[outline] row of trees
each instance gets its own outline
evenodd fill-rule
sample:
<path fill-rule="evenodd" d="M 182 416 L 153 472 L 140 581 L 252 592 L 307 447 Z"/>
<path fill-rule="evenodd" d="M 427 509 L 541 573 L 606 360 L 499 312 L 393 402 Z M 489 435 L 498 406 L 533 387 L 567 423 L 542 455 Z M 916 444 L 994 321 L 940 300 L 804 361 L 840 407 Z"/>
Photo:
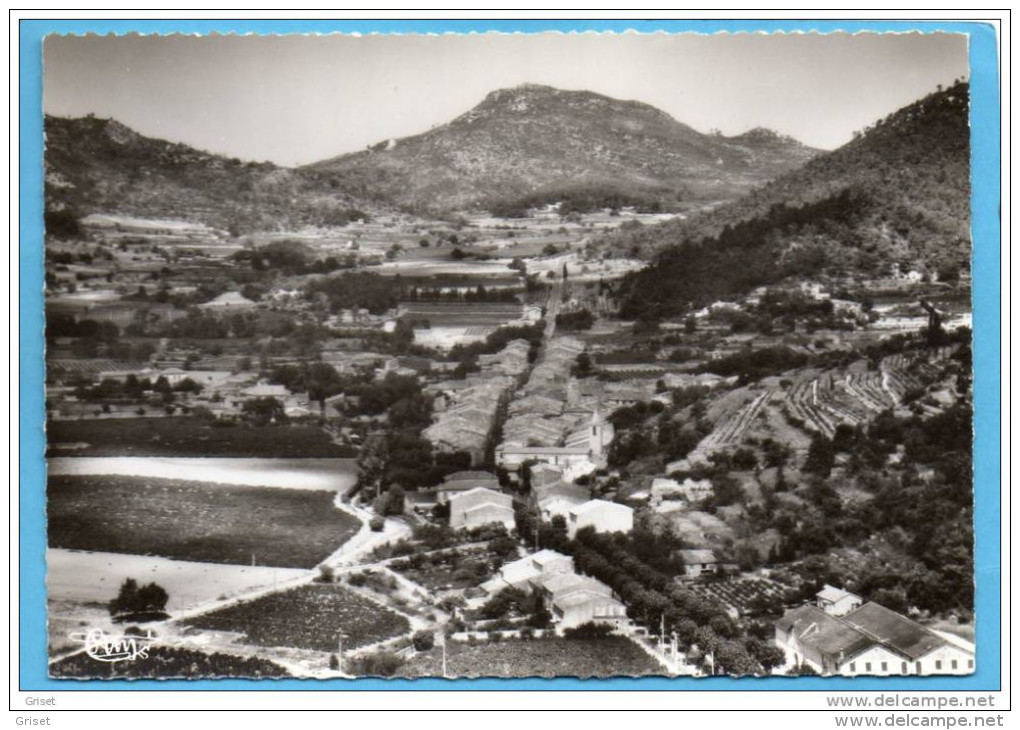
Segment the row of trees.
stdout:
<path fill-rule="evenodd" d="M 782 663 L 783 657 L 776 647 L 756 637 L 746 635 L 740 625 L 728 616 L 720 604 L 699 595 L 677 583 L 672 576 L 682 570 L 682 562 L 672 558 L 673 552 L 669 537 L 637 531 L 632 535 L 597 533 L 589 527 L 579 531 L 574 540 L 569 540 L 563 531 L 541 521 L 534 515 L 522 510 L 517 512 L 518 532 L 528 535 L 536 534 L 539 545 L 572 555 L 577 569 L 609 585 L 627 606 L 628 616 L 656 633 L 663 624 L 667 632 L 676 632 L 681 645 L 686 651 L 696 644 L 700 652 L 713 655 L 713 671 L 735 675 L 761 673 Z"/>

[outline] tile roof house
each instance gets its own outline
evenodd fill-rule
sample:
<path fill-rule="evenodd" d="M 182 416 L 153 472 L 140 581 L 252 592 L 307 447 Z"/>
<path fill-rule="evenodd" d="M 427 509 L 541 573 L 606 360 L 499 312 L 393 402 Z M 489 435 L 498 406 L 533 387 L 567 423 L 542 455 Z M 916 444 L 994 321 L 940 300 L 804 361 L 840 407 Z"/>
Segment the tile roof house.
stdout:
<path fill-rule="evenodd" d="M 540 485 L 532 484 L 531 492 L 533 500 L 540 506 L 550 499 L 561 498 L 569 499 L 578 505 L 591 500 L 591 491 L 589 487 L 575 484 L 562 480 Z"/>
<path fill-rule="evenodd" d="M 450 527 L 456 530 L 474 528 L 489 524 L 502 524 L 510 531 L 516 526 L 511 496 L 483 487 L 477 487 L 449 496 L 450 514 Z"/>
<path fill-rule="evenodd" d="M 481 585 L 482 590 L 491 596 L 508 587 L 522 588 L 530 585 L 530 581 L 540 576 L 563 573 L 574 573 L 573 559 L 569 556 L 550 550 L 546 549 L 512 562 L 504 564 L 495 576 Z"/>
<path fill-rule="evenodd" d="M 465 471 L 451 474 L 446 477 L 443 482 L 432 490 L 436 493 L 437 501 L 442 504 L 450 501 L 453 496 L 478 488 L 483 488 L 497 492 L 501 489 L 499 482 L 495 475 L 489 472 L 481 471 Z"/>
<path fill-rule="evenodd" d="M 587 527 L 592 527 L 597 532 L 622 532 L 629 533 L 633 528 L 633 509 L 627 506 L 603 500 L 591 500 L 570 510 L 567 519 L 567 528 L 569 537 L 573 539 L 578 531 Z"/>
<path fill-rule="evenodd" d="M 208 302 L 198 305 L 199 309 L 225 311 L 245 311 L 253 309 L 258 306 L 255 302 L 245 297 L 237 292 L 225 292 Z"/>
<path fill-rule="evenodd" d="M 615 598 L 591 591 L 581 591 L 552 599 L 551 612 L 558 628 L 571 628 L 586 623 L 613 624 L 622 625 L 628 623 L 626 606 Z"/>
<path fill-rule="evenodd" d="M 571 510 L 587 501 L 587 497 L 580 498 L 576 497 L 554 495 L 538 501 L 538 504 L 541 515 L 544 520 L 552 520 L 553 517 L 559 516 L 566 520 Z"/>
<path fill-rule="evenodd" d="M 680 556 L 684 567 L 684 577 L 692 579 L 700 577 L 704 573 L 716 573 L 719 569 L 719 562 L 713 551 L 704 549 L 684 549 L 679 551 Z"/>
<path fill-rule="evenodd" d="M 974 645 L 956 638 L 952 640 L 906 617 L 878 604 L 870 602 L 842 616 L 833 615 L 816 605 L 805 605 L 789 611 L 775 623 L 775 643 L 786 653 L 788 666 L 809 666 L 822 675 L 901 675 L 968 674 L 974 669 Z"/>
<path fill-rule="evenodd" d="M 606 623 L 623 623 L 627 622 L 626 607 L 614 597 L 612 589 L 596 579 L 574 573 L 561 573 L 540 575 L 530 581 L 531 586 L 542 598 L 549 610 L 558 628 L 571 628 L 587 622 Z"/>
<path fill-rule="evenodd" d="M 816 594 L 817 606 L 830 615 L 843 616 L 860 607 L 864 601 L 861 597 L 839 588 L 827 584 Z"/>

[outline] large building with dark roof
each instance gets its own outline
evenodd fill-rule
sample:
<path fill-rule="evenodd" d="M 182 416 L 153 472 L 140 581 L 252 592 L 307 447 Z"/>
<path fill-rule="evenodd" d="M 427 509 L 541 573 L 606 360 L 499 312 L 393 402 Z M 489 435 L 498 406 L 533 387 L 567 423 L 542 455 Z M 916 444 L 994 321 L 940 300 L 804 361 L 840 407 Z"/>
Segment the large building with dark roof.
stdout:
<path fill-rule="evenodd" d="M 967 674 L 974 670 L 974 646 L 961 638 L 928 628 L 872 601 L 843 615 L 833 615 L 817 605 L 806 605 L 789 611 L 775 623 L 775 643 L 786 653 L 788 669 L 809 667 L 820 675 L 863 676 Z"/>

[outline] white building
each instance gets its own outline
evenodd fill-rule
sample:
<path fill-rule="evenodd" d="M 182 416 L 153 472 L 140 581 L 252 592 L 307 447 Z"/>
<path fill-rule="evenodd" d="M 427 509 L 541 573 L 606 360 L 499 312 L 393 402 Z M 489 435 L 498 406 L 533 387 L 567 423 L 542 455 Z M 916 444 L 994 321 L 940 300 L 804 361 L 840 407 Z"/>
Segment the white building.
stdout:
<path fill-rule="evenodd" d="M 610 587 L 593 578 L 572 573 L 541 575 L 530 581 L 533 589 L 541 596 L 559 629 L 570 628 L 587 622 L 619 624 L 627 622 L 626 606 L 614 597 Z"/>
<path fill-rule="evenodd" d="M 831 615 L 816 605 L 805 605 L 787 612 L 775 625 L 775 643 L 786 653 L 786 668 L 806 666 L 823 675 L 855 676 L 860 675 L 890 676 L 964 675 L 974 671 L 974 646 L 969 642 L 931 630 L 881 605 L 870 602 L 842 616 Z"/>
<path fill-rule="evenodd" d="M 467 491 L 454 494 L 449 498 L 450 512 L 450 527 L 454 530 L 475 528 L 490 524 L 503 524 L 509 531 L 515 528 L 515 520 L 511 496 L 483 487 L 477 487 Z"/>
<path fill-rule="evenodd" d="M 578 531 L 587 527 L 592 527 L 597 532 L 622 532 L 629 533 L 633 528 L 633 509 L 627 506 L 602 500 L 592 500 L 569 510 L 567 517 L 568 536 L 573 539 Z"/>
<path fill-rule="evenodd" d="M 705 549 L 685 549 L 679 551 L 684 567 L 684 578 L 696 579 L 705 573 L 717 573 L 719 570 L 719 562 L 713 551 Z"/>
<path fill-rule="evenodd" d="M 628 620 L 625 605 L 614 598 L 590 591 L 582 591 L 553 599 L 551 607 L 553 618 L 559 628 L 571 628 L 586 623 L 606 623 L 619 625 L 626 624 Z"/>
<path fill-rule="evenodd" d="M 249 311 L 255 309 L 258 305 L 253 301 L 236 292 L 226 292 L 208 302 L 197 305 L 200 309 L 212 311 L 231 312 Z"/>
<path fill-rule="evenodd" d="M 545 549 L 515 561 L 504 564 L 495 576 L 480 586 L 488 595 L 493 595 L 506 588 L 511 587 L 521 588 L 529 585 L 531 581 L 539 576 L 564 573 L 573 573 L 574 569 L 572 557 L 551 550 Z"/>
<path fill-rule="evenodd" d="M 837 616 L 842 616 L 847 614 L 863 605 L 863 600 L 860 596 L 826 584 L 821 591 L 816 594 L 817 606 L 830 615 Z"/>

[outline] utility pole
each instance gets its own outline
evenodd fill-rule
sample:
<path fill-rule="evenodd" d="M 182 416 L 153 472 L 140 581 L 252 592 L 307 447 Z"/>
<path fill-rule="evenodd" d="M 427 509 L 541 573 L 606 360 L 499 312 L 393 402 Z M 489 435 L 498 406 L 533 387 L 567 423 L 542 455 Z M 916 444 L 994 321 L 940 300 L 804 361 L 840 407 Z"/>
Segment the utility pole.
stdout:
<path fill-rule="evenodd" d="M 448 678 L 447 673 L 447 660 L 446 639 L 445 634 L 442 634 L 442 675 L 443 679 Z"/>

